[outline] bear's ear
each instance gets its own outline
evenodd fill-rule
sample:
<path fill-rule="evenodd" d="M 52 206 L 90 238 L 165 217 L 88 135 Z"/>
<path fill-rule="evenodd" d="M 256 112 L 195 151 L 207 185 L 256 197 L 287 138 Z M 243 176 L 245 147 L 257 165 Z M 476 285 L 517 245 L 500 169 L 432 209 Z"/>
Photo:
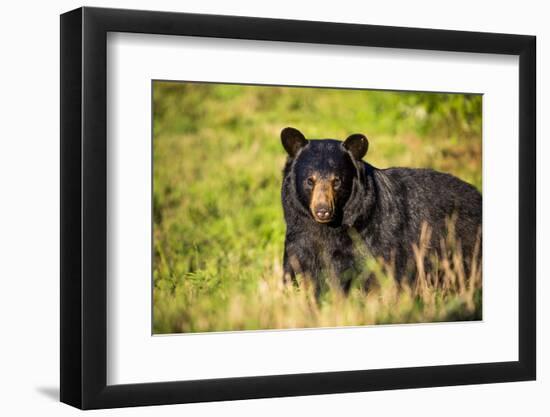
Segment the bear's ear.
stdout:
<path fill-rule="evenodd" d="M 343 146 L 349 151 L 356 160 L 360 161 L 366 154 L 368 150 L 368 141 L 367 137 L 361 134 L 352 134 L 343 142 Z"/>
<path fill-rule="evenodd" d="M 282 144 L 288 154 L 292 158 L 294 158 L 300 149 L 305 146 L 308 142 L 302 133 L 298 130 L 291 127 L 285 127 L 281 132 L 281 138 Z"/>

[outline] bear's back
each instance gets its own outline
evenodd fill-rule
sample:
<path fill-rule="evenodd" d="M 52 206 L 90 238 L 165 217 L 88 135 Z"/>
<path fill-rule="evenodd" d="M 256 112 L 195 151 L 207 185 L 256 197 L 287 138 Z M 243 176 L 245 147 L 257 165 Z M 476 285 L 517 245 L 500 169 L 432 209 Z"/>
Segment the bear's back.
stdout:
<path fill-rule="evenodd" d="M 406 199 L 410 204 L 432 210 L 443 210 L 447 211 L 453 208 L 460 210 L 466 210 L 472 214 L 477 213 L 481 218 L 481 210 L 482 198 L 480 193 L 475 187 L 456 177 L 450 174 L 440 172 L 430 169 L 400 168 L 390 168 L 379 171 L 390 179 L 392 184 L 398 188 L 398 190 L 406 195 Z"/>

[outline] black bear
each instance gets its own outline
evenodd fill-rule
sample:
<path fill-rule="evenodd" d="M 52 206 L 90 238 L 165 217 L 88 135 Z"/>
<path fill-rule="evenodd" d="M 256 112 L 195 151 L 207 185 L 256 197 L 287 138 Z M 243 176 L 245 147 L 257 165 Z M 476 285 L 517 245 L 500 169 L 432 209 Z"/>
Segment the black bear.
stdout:
<path fill-rule="evenodd" d="M 363 134 L 353 134 L 343 142 L 332 139 L 307 140 L 299 130 L 288 127 L 281 131 L 282 144 L 288 155 L 283 171 L 282 202 L 287 229 L 286 234 L 283 265 L 285 278 L 295 280 L 296 274 L 310 277 L 318 290 L 321 278 L 328 270 L 337 277 L 344 291 L 349 288 L 350 276 L 349 271 L 357 271 L 354 236 L 359 236 L 371 255 L 394 265 L 395 278 L 415 279 L 410 270 L 413 264 L 413 244 L 418 243 L 423 225 L 427 224 L 432 231 L 429 245 L 436 251 L 441 247 L 440 240 L 445 236 L 449 218 L 455 217 L 454 234 L 461 246 L 466 270 L 474 252 L 476 241 L 481 240 L 482 206 L 482 195 L 471 185 L 451 175 L 428 169 L 396 168 L 379 169 L 362 160 L 368 149 L 368 140 Z"/>

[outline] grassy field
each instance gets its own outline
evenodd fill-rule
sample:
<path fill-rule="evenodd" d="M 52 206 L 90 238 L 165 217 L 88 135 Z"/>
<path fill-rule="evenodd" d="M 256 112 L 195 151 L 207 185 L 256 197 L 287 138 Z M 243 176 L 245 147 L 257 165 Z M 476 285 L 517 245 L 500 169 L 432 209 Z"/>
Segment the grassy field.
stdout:
<path fill-rule="evenodd" d="M 461 255 L 449 251 L 449 259 L 441 261 L 442 281 L 420 271 L 417 286 L 398 288 L 388 271 L 371 258 L 367 266 L 379 284 L 377 289 L 366 294 L 356 285 L 346 297 L 338 291 L 327 291 L 317 302 L 306 282 L 298 287 L 282 285 L 282 258 L 285 228 L 280 199 L 281 172 L 286 156 L 278 136 L 283 127 L 294 126 L 311 138 L 344 138 L 353 132 L 368 135 L 370 145 L 366 160 L 378 168 L 394 166 L 427 167 L 453 174 L 481 189 L 481 96 L 348 90 L 240 86 L 184 83 L 154 82 L 154 270 L 153 311 L 154 333 L 166 333 L 335 326 L 479 319 L 481 315 L 481 272 L 478 268 L 467 278 L 462 271 L 452 269 L 453 257 Z M 421 237 L 416 251 L 419 259 L 424 255 Z"/>

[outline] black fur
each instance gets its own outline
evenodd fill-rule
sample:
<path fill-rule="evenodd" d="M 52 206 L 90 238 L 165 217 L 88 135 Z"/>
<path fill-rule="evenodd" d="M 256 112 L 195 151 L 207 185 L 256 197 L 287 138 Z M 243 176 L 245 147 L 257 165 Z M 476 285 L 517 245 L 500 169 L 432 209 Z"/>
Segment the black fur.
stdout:
<path fill-rule="evenodd" d="M 395 266 L 395 276 L 399 279 L 404 276 L 414 277 L 410 270 L 414 266 L 412 246 L 419 241 L 422 224 L 426 223 L 432 229 L 431 246 L 435 249 L 440 249 L 440 239 L 446 235 L 446 221 L 452 214 L 457 215 L 456 226 L 456 237 L 461 244 L 464 257 L 470 261 L 482 222 L 482 196 L 474 187 L 451 175 L 427 169 L 396 168 L 378 169 L 361 160 L 368 148 L 368 142 L 363 135 L 353 135 L 344 142 L 330 139 L 308 141 L 296 134 L 296 129 L 288 128 L 281 132 L 285 148 L 291 150 L 283 171 L 282 202 L 287 227 L 284 254 L 284 276 L 294 278 L 298 273 L 311 277 L 316 285 L 328 267 L 340 280 L 345 290 L 349 284 L 345 277 L 348 272 L 356 270 L 353 236 L 358 234 L 372 256 L 382 258 Z M 331 223 L 323 224 L 315 221 L 309 208 L 308 193 L 303 181 L 314 171 L 336 174 L 343 180 L 335 196 L 335 213 Z M 292 137 L 298 138 L 293 143 Z"/>

